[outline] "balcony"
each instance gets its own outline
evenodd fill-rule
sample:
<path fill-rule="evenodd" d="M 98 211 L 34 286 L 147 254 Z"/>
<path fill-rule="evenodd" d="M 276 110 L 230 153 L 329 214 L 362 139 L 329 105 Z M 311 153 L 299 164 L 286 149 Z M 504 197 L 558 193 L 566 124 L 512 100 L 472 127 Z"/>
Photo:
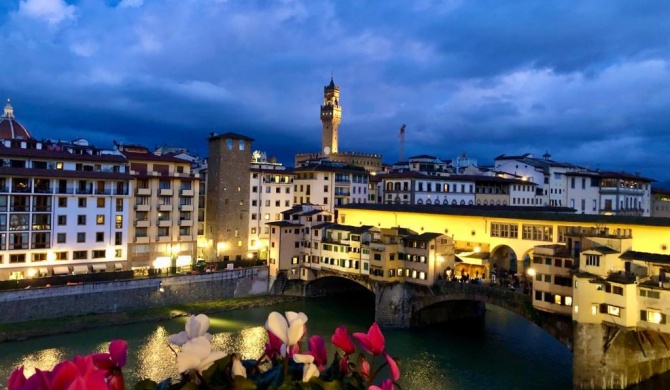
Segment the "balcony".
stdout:
<path fill-rule="evenodd" d="M 183 189 L 180 191 L 180 195 L 183 196 L 194 196 L 194 191 L 191 189 Z"/>
<path fill-rule="evenodd" d="M 171 241 L 171 240 L 170 236 L 157 236 L 157 241 L 160 242 L 167 242 Z"/>
<path fill-rule="evenodd" d="M 193 205 L 187 204 L 183 204 L 179 206 L 181 211 L 192 211 L 194 210 Z"/>
<path fill-rule="evenodd" d="M 37 186 L 34 188 L 34 192 L 37 193 L 46 193 L 48 194 L 53 192 L 53 190 L 51 187 L 47 186 Z"/>
<path fill-rule="evenodd" d="M 128 188 L 123 188 L 121 189 L 115 189 L 114 191 L 114 195 L 129 195 L 129 191 Z"/>
<path fill-rule="evenodd" d="M 185 242 L 192 241 L 195 239 L 192 236 L 188 235 L 180 235 L 179 237 L 179 241 L 181 242 Z"/>
<path fill-rule="evenodd" d="M 150 211 L 150 205 L 140 204 L 136 204 L 135 207 L 136 211 L 141 212 L 146 212 Z"/>
<path fill-rule="evenodd" d="M 136 194 L 139 196 L 150 196 L 151 194 L 151 189 L 149 188 L 137 188 Z"/>
<path fill-rule="evenodd" d="M 184 219 L 179 221 L 179 226 L 193 226 L 193 220 Z"/>
<path fill-rule="evenodd" d="M 141 244 L 142 243 L 149 243 L 149 237 L 145 236 L 141 237 L 136 237 L 135 239 L 135 243 Z"/>
<path fill-rule="evenodd" d="M 172 189 L 168 188 L 162 188 L 160 189 L 159 190 L 159 195 L 162 196 L 172 196 L 174 192 L 173 191 Z"/>
<path fill-rule="evenodd" d="M 58 187 L 56 191 L 59 194 L 74 194 L 75 192 L 74 188 L 70 187 Z"/>
<path fill-rule="evenodd" d="M 161 211 L 171 211 L 172 209 L 172 205 L 168 204 L 159 204 L 158 206 L 158 210 Z"/>
<path fill-rule="evenodd" d="M 89 195 L 93 194 L 93 189 L 91 188 L 77 188 L 76 193 L 77 194 L 85 194 Z"/>
<path fill-rule="evenodd" d="M 136 220 L 135 222 L 135 226 L 139 228 L 145 228 L 149 227 L 150 223 L 148 220 Z"/>
<path fill-rule="evenodd" d="M 110 189 L 98 188 L 100 189 L 96 189 L 95 192 L 96 195 L 110 195 L 112 194 L 112 190 Z"/>
<path fill-rule="evenodd" d="M 172 225 L 172 221 L 168 219 L 158 219 L 157 222 L 158 226 L 161 227 L 168 227 Z"/>

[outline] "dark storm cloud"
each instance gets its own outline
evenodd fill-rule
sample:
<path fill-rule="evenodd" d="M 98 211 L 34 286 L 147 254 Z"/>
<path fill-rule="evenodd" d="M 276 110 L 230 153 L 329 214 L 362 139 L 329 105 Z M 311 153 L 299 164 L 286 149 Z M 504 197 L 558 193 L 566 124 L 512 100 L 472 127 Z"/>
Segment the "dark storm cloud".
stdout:
<path fill-rule="evenodd" d="M 371 2 L 314 0 L 252 1 L 201 0 L 104 0 L 9 0 L 0 2 L 0 95 L 11 97 L 18 117 L 37 137 L 66 139 L 84 136 L 99 146 L 111 146 L 112 140 L 156 146 L 166 144 L 186 147 L 205 155 L 208 133 L 234 131 L 256 138 L 255 146 L 291 165 L 294 153 L 320 150 L 319 104 L 332 71 L 342 94 L 341 149 L 383 154 L 385 162 L 396 162 L 399 152 L 398 128 L 407 123 L 405 156 L 427 153 L 450 159 L 465 152 L 487 165 L 498 154 L 551 152 L 554 159 L 605 169 L 627 170 L 666 180 L 670 163 L 670 65 L 670 8 L 662 1 L 490 1 L 432 0 Z"/>

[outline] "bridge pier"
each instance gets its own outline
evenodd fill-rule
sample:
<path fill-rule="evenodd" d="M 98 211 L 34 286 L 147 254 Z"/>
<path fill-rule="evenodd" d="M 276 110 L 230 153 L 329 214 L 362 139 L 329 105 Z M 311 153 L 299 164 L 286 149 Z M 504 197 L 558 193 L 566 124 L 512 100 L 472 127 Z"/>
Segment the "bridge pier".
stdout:
<path fill-rule="evenodd" d="M 411 327 L 412 313 L 412 301 L 415 294 L 408 284 L 404 283 L 386 285 L 377 285 L 375 291 L 375 320 L 380 326 L 390 328 L 401 328 L 405 329 Z"/>
<path fill-rule="evenodd" d="M 662 333 L 650 331 L 641 331 L 627 330 L 601 324 L 591 324 L 574 322 L 574 333 L 573 383 L 575 389 L 622 389 L 647 380 L 654 376 L 670 370 L 670 337 Z"/>

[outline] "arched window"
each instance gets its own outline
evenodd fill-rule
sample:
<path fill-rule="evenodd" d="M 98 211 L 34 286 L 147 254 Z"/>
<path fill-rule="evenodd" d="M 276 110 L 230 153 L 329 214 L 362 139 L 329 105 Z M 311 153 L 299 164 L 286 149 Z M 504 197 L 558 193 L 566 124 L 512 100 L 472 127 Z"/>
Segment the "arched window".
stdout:
<path fill-rule="evenodd" d="M 452 201 L 452 205 L 457 205 L 457 201 L 455 199 Z"/>
<path fill-rule="evenodd" d="M 401 184 L 398 182 L 396 182 L 394 188 L 397 192 L 398 191 L 401 189 Z"/>
<path fill-rule="evenodd" d="M 427 199 L 426 202 L 427 205 L 432 205 L 432 203 L 431 199 Z"/>
<path fill-rule="evenodd" d="M 448 200 L 446 197 L 443 201 L 443 205 L 448 205 Z"/>
<path fill-rule="evenodd" d="M 484 200 L 483 203 L 484 206 L 487 206 L 488 205 L 488 201 L 486 200 Z"/>
<path fill-rule="evenodd" d="M 469 200 L 468 203 L 468 205 L 473 205 L 474 204 L 472 200 Z"/>
<path fill-rule="evenodd" d="M 460 203 L 460 205 L 465 205 L 465 201 L 463 200 L 461 200 Z"/>
<path fill-rule="evenodd" d="M 496 205 L 500 205 L 501 204 L 499 199 L 498 201 L 497 199 L 496 204 Z"/>
<path fill-rule="evenodd" d="M 393 182 L 387 182 L 387 183 L 386 187 L 387 191 L 392 191 L 393 189 Z"/>
<path fill-rule="evenodd" d="M 422 199 L 418 199 L 417 202 L 417 204 L 422 205 L 423 204 L 423 200 Z"/>

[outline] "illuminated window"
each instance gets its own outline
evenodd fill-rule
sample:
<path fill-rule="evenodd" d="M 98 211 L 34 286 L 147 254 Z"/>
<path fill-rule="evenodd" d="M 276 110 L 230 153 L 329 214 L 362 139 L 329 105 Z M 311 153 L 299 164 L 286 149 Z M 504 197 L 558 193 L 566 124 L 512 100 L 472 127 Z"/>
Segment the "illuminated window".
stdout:
<path fill-rule="evenodd" d="M 120 229 L 122 228 L 123 224 L 123 216 L 121 215 L 116 215 L 115 220 L 115 228 Z"/>
<path fill-rule="evenodd" d="M 569 296 L 565 296 L 565 305 L 568 306 L 572 306 L 572 297 Z"/>
<path fill-rule="evenodd" d="M 555 295 L 554 298 L 554 303 L 560 305 L 561 303 L 561 296 L 559 295 Z"/>
<path fill-rule="evenodd" d="M 598 309 L 596 305 L 592 305 L 591 311 L 592 313 L 592 315 L 596 315 L 598 311 Z"/>
<path fill-rule="evenodd" d="M 104 224 L 104 219 L 105 219 L 103 214 L 100 214 L 96 216 L 96 224 L 100 225 L 103 224 Z"/>
<path fill-rule="evenodd" d="M 607 313 L 613 316 L 615 316 L 619 317 L 620 315 L 620 308 L 615 306 L 608 305 L 607 309 Z"/>
<path fill-rule="evenodd" d="M 645 321 L 655 324 L 666 324 L 666 316 L 665 314 L 655 310 L 640 310 L 640 320 Z"/>

